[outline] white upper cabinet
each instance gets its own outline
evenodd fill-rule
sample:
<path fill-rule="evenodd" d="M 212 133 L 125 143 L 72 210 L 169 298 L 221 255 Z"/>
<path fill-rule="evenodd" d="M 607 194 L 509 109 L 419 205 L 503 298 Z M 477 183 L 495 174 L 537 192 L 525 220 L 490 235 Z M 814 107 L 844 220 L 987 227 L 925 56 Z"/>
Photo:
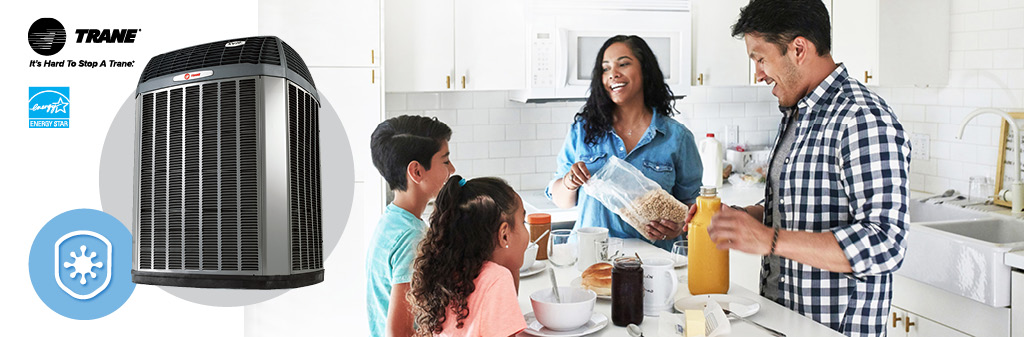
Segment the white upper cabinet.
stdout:
<path fill-rule="evenodd" d="M 278 36 L 295 49 L 309 67 L 336 66 L 380 67 L 380 0 L 337 0 L 333 1 L 321 0 L 304 0 L 300 5 L 288 0 L 259 0 L 259 34 Z"/>
<path fill-rule="evenodd" d="M 870 85 L 887 85 L 944 86 L 948 84 L 949 67 L 950 0 L 910 0 L 890 1 L 868 0 L 832 0 L 833 54 L 836 61 L 845 63 L 850 76 Z"/>
<path fill-rule="evenodd" d="M 385 90 L 389 92 L 441 91 L 454 90 L 503 90 L 524 88 L 526 83 L 525 67 L 526 61 L 525 2 L 521 0 L 491 0 L 483 1 L 461 0 L 387 0 L 385 4 L 385 33 L 386 61 Z"/>
<path fill-rule="evenodd" d="M 691 86 L 734 86 L 750 84 L 753 69 L 747 55 L 744 40 L 731 37 L 731 28 L 739 17 L 740 9 L 749 2 L 745 0 L 692 0 L 692 37 L 693 67 L 691 79 Z"/>

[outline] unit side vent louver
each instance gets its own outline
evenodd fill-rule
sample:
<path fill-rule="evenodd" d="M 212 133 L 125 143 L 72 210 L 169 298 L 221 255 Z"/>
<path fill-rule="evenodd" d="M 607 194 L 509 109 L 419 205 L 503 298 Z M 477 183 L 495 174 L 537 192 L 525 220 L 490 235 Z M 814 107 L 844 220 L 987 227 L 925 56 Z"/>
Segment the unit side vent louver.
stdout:
<path fill-rule="evenodd" d="M 311 96 L 294 85 L 289 85 L 289 152 L 291 165 L 289 173 L 291 182 L 290 197 L 291 206 L 292 252 L 292 270 L 301 270 L 322 268 L 322 253 L 320 190 L 320 173 L 319 142 L 315 141 L 319 128 L 317 117 L 318 108 Z"/>

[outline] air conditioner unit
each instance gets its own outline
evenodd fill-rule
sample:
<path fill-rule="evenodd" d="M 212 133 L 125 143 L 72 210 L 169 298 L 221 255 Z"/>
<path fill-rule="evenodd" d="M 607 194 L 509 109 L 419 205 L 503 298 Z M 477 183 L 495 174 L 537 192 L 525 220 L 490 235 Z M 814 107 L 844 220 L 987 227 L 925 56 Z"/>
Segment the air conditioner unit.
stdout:
<path fill-rule="evenodd" d="M 236 288 L 259 289 L 294 288 L 318 283 L 323 280 L 322 213 L 318 111 L 320 106 L 314 82 L 306 65 L 292 47 L 275 37 L 264 36 L 214 42 L 176 50 L 152 58 L 143 72 L 137 88 L 136 103 L 133 283 L 202 288 Z"/>

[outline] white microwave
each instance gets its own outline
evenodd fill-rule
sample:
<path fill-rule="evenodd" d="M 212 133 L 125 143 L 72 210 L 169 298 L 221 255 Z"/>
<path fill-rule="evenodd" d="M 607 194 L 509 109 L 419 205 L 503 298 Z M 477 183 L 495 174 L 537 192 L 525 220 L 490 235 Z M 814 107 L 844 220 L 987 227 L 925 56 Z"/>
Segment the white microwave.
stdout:
<path fill-rule="evenodd" d="M 690 90 L 691 42 L 690 6 L 688 0 L 659 0 L 637 1 L 622 0 L 600 1 L 566 0 L 536 0 L 529 5 L 527 31 L 527 89 L 512 92 L 512 99 L 520 102 L 581 101 L 586 99 L 597 54 L 605 41 L 614 35 L 637 35 L 644 39 L 655 54 L 666 81 L 675 97 L 687 96 Z"/>

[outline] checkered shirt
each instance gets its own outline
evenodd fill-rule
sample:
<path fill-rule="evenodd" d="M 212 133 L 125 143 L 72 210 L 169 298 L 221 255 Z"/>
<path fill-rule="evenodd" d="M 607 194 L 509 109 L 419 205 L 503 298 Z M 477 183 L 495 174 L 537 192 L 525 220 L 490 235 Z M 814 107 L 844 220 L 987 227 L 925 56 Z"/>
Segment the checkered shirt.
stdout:
<path fill-rule="evenodd" d="M 908 182 L 911 147 L 905 131 L 885 101 L 849 75 L 841 63 L 822 83 L 798 103 L 799 119 L 796 123 L 796 138 L 780 173 L 777 204 L 770 200 L 772 185 L 766 188 L 766 206 L 779 205 L 783 229 L 795 231 L 831 232 L 849 261 L 853 272 L 846 274 L 827 271 L 777 256 L 766 256 L 762 261 L 761 286 L 764 296 L 770 266 L 769 259 L 780 259 L 778 287 L 776 302 L 849 336 L 883 336 L 892 294 L 892 273 L 900 267 L 906 250 Z M 766 209 L 764 223 L 771 227 L 771 209 Z M 783 117 L 779 135 L 784 133 L 785 121 Z"/>

